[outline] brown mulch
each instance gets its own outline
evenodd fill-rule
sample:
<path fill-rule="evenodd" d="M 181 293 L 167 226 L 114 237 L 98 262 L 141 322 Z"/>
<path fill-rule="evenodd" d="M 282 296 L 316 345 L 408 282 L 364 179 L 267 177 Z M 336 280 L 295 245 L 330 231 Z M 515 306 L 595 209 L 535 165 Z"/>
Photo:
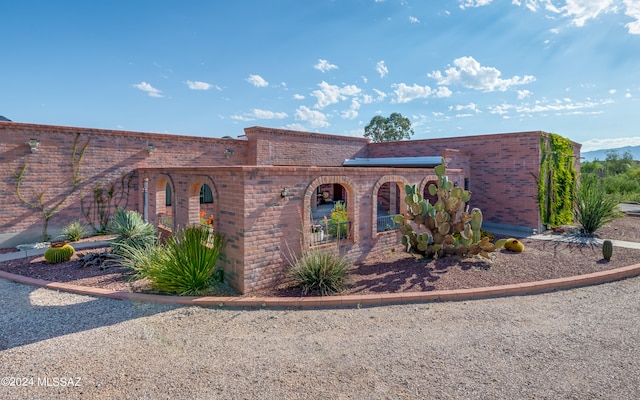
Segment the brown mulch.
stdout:
<path fill-rule="evenodd" d="M 492 254 L 492 259 L 447 257 L 436 260 L 427 260 L 402 252 L 392 252 L 379 256 L 373 256 L 350 268 L 347 288 L 341 294 L 368 294 L 459 289 L 518 283 L 572 276 L 616 268 L 640 263 L 640 249 L 614 248 L 613 258 L 608 262 L 603 259 L 600 245 L 594 244 L 570 243 L 523 239 L 526 252 L 518 254 L 500 250 Z M 31 257 L 0 263 L 0 270 L 50 281 L 54 281 L 133 292 L 149 291 L 148 282 L 130 282 L 130 272 L 123 268 L 113 266 L 103 269 L 96 267 L 80 268 L 78 258 L 88 252 L 102 249 L 79 250 L 68 262 L 57 264 L 47 264 L 42 257 Z M 640 242 L 640 218 L 624 217 L 607 224 L 595 233 L 602 238 Z M 246 296 L 301 296 L 300 289 L 292 287 L 290 282 L 283 281 L 271 289 L 251 293 Z"/>

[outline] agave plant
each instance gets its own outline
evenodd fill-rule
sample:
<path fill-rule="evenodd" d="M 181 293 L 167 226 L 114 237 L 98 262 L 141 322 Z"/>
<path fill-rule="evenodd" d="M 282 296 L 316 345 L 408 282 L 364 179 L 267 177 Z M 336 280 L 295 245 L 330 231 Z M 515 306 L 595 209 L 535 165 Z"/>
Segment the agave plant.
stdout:
<path fill-rule="evenodd" d="M 120 256 L 124 247 L 143 248 L 150 247 L 156 244 L 157 240 L 157 232 L 155 226 L 144 221 L 141 215 L 134 211 L 126 211 L 119 208 L 114 214 L 108 229 L 108 233 L 116 235 L 116 238 L 111 242 L 112 252 Z"/>
<path fill-rule="evenodd" d="M 222 253 L 225 243 L 223 236 L 201 226 L 193 226 L 184 228 L 168 239 L 165 244 L 143 248 L 138 248 L 128 245 L 122 247 L 122 260 L 119 264 L 131 268 L 136 272 L 135 277 L 149 279 L 153 288 L 159 291 L 181 295 L 199 295 L 209 292 L 216 279 L 216 263 Z"/>

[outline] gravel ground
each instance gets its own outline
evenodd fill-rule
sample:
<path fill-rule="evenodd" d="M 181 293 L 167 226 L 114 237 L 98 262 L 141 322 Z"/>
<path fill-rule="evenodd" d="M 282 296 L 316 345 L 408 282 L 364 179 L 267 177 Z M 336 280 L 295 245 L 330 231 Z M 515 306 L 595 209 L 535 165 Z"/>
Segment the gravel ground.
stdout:
<path fill-rule="evenodd" d="M 184 307 L 136 303 L 62 293 L 0 280 L 0 377 L 26 378 L 23 387 L 0 386 L 1 399 L 438 399 L 557 399 L 627 399 L 640 398 L 640 318 L 640 277 L 609 284 L 533 296 L 501 298 L 474 301 L 328 310 L 259 309 L 255 310 Z M 62 378 L 72 377 L 79 387 L 59 386 Z"/>

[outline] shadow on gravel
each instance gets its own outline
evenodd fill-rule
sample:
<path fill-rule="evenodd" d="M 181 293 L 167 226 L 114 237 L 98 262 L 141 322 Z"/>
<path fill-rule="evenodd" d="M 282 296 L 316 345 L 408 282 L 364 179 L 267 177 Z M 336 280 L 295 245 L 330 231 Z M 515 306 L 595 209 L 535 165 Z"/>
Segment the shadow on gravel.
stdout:
<path fill-rule="evenodd" d="M 175 308 L 178 306 L 134 302 L 64 293 L 31 286 L 0 279 L 0 347 L 0 351 L 22 346 L 65 335 L 116 324 L 126 321 L 158 314 Z"/>

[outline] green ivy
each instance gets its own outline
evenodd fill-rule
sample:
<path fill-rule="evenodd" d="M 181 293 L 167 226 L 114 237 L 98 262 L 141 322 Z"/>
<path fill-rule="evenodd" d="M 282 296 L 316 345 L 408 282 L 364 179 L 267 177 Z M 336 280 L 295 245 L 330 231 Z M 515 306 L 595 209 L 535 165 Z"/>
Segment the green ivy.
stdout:
<path fill-rule="evenodd" d="M 577 179 L 577 173 L 574 166 L 573 146 L 570 140 L 556 134 L 543 134 L 541 138 L 541 152 L 540 173 L 538 181 L 538 197 L 541 217 L 544 224 L 555 226 L 572 223 L 574 215 L 574 203 Z"/>

